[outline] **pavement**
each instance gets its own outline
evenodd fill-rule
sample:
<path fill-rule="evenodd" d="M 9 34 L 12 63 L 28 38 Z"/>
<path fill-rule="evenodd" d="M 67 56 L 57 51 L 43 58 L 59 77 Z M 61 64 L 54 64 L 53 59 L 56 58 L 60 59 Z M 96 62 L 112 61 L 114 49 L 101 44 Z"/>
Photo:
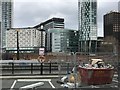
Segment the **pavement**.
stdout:
<path fill-rule="evenodd" d="M 41 79 L 50 78 L 58 78 L 63 76 L 65 75 L 32 75 L 26 76 L 28 75 L 23 76 L 23 75 L 18 76 L 14 76 L 10 75 L 12 76 L 0 76 L 0 79 L 19 79 L 17 78 L 22 79 L 34 79 L 34 78 L 38 79 L 36 78 L 40 79 L 43 78 Z"/>

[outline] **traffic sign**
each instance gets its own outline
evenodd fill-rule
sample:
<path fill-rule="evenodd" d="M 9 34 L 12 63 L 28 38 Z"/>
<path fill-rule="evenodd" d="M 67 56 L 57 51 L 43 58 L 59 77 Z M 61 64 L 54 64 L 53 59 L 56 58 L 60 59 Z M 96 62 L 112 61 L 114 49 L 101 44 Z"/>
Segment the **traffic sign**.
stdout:
<path fill-rule="evenodd" d="M 44 55 L 45 49 L 43 48 L 39 48 L 39 55 Z"/>

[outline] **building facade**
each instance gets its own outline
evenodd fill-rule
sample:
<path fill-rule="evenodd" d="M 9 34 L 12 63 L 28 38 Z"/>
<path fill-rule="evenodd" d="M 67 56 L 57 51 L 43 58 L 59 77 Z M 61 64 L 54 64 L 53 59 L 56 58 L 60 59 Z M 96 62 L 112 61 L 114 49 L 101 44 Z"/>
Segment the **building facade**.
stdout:
<path fill-rule="evenodd" d="M 35 26 L 34 27 L 34 28 L 41 29 L 45 30 L 47 32 L 48 29 L 59 28 L 64 28 L 64 19 L 62 18 L 52 18 L 48 20 L 39 24 Z"/>
<path fill-rule="evenodd" d="M 112 52 L 117 53 L 119 52 L 116 52 L 120 50 L 118 50 L 118 46 L 120 46 L 119 44 L 120 40 L 120 36 L 119 38 L 120 34 L 120 12 L 109 12 L 111 13 L 107 13 L 105 16 L 104 14 L 104 37 L 107 44 L 111 44 L 112 48 L 111 46 L 112 50 Z"/>
<path fill-rule="evenodd" d="M 0 22 L 0 60 L 2 60 L 2 40 L 1 35 L 2 37 L 1 30 L 1 20 Z"/>
<path fill-rule="evenodd" d="M 50 47 L 48 43 L 49 41 L 50 43 L 50 39 L 49 38 L 51 37 L 49 32 L 48 34 L 48 30 L 51 29 L 64 29 L 64 19 L 62 18 L 52 18 L 48 20 L 39 24 L 40 25 L 37 25 L 33 28 L 36 28 L 40 30 L 42 29 L 43 31 L 44 29 L 46 33 L 45 38 L 46 36 L 45 45 L 46 48 L 45 49 L 46 52 L 49 52 L 49 47 Z"/>
<path fill-rule="evenodd" d="M 12 27 L 12 23 L 13 9 L 13 0 L 0 0 L 0 6 L 1 10 L 0 11 L 1 25 L 1 31 L 2 37 L 1 35 L 2 41 L 2 48 L 5 48 L 6 44 L 6 33 L 7 29 Z"/>
<path fill-rule="evenodd" d="M 120 13 L 120 0 L 118 3 L 118 10 Z"/>
<path fill-rule="evenodd" d="M 18 38 L 19 46 L 19 50 L 21 54 L 30 53 L 37 54 L 38 56 L 39 52 L 39 48 L 44 47 L 45 47 L 45 32 L 37 30 L 36 28 L 11 28 L 11 29 L 6 31 L 6 51 L 8 51 L 10 53 L 17 53 L 17 30 L 18 32 Z"/>
<path fill-rule="evenodd" d="M 78 50 L 78 31 L 69 29 L 48 29 L 48 31 L 49 37 L 50 35 L 48 42 L 47 40 L 48 45 L 47 50 L 49 52 L 64 52 L 62 53 L 71 52 L 77 52 Z"/>
<path fill-rule="evenodd" d="M 91 53 L 95 53 L 96 51 L 97 34 L 97 0 L 79 0 L 78 3 L 78 22 L 79 26 L 78 24 L 79 36 L 79 50 L 80 52 Z"/>
<path fill-rule="evenodd" d="M 50 19 L 45 22 L 41 23 L 42 26 L 43 24 L 43 29 L 46 30 L 53 28 L 64 28 L 64 19 L 62 18 L 54 18 Z"/>

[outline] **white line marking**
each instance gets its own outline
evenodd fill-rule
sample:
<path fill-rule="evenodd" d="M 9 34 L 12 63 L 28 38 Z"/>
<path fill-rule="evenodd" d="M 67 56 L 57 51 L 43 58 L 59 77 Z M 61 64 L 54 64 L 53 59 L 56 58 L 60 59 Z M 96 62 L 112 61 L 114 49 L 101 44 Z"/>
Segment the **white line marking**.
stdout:
<path fill-rule="evenodd" d="M 111 81 L 118 82 L 117 80 L 113 80 Z"/>
<path fill-rule="evenodd" d="M 114 86 L 109 86 L 114 88 L 115 87 L 117 88 L 119 86 L 116 85 Z"/>
<path fill-rule="evenodd" d="M 115 85 L 116 88 L 119 86 Z"/>
<path fill-rule="evenodd" d="M 34 88 L 35 87 L 44 85 L 44 82 L 39 82 L 37 83 L 36 83 L 29 85 L 21 87 L 20 88 L 20 89 L 29 88 Z"/>
<path fill-rule="evenodd" d="M 52 80 L 50 79 L 18 79 L 17 81 L 23 82 L 22 81 L 26 82 L 30 82 L 33 81 L 31 82 L 36 81 L 48 81 L 48 82 Z"/>
<path fill-rule="evenodd" d="M 52 88 L 56 88 L 55 87 L 51 82 L 50 80 L 49 83 L 52 87 Z"/>
<path fill-rule="evenodd" d="M 18 80 L 15 80 L 11 87 L 11 89 L 13 89 L 17 81 Z"/>
<path fill-rule="evenodd" d="M 118 74 L 114 74 L 114 77 L 118 77 Z"/>

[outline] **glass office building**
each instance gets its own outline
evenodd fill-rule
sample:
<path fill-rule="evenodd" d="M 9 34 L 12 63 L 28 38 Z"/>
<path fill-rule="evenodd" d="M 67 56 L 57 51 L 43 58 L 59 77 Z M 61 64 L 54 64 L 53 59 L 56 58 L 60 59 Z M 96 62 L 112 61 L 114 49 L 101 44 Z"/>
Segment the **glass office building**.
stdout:
<path fill-rule="evenodd" d="M 79 35 L 79 50 L 80 52 L 89 53 L 95 53 L 96 51 L 97 35 L 97 0 L 79 0 L 78 3 L 78 19 L 79 27 L 78 25 Z"/>
<path fill-rule="evenodd" d="M 48 39 L 47 41 L 48 45 L 47 47 L 47 51 L 50 52 L 77 52 L 78 50 L 78 31 L 69 29 L 48 29 L 49 38 L 48 36 L 49 41 Z"/>
<path fill-rule="evenodd" d="M 45 21 L 45 22 L 40 23 L 40 24 L 35 26 L 35 28 L 41 29 L 45 30 L 46 33 L 45 38 L 46 36 L 45 44 L 45 48 L 46 46 L 45 51 L 48 52 L 51 50 L 47 49 L 50 47 L 48 43 L 49 41 L 50 43 L 49 39 L 50 41 L 49 37 L 50 39 L 50 33 L 48 33 L 48 29 L 64 29 L 64 18 L 56 18 L 54 17 L 50 19 Z"/>

